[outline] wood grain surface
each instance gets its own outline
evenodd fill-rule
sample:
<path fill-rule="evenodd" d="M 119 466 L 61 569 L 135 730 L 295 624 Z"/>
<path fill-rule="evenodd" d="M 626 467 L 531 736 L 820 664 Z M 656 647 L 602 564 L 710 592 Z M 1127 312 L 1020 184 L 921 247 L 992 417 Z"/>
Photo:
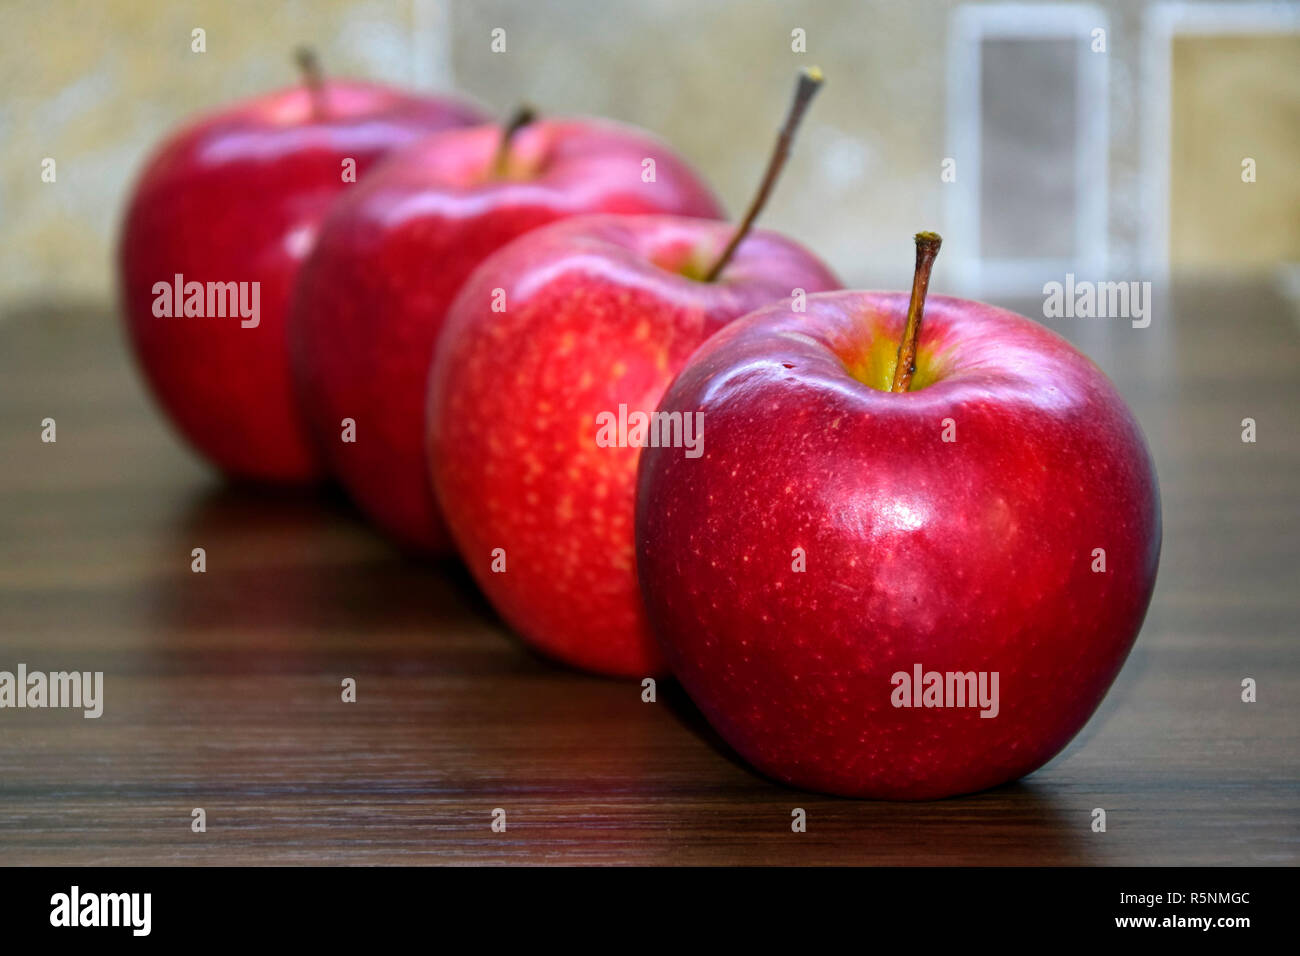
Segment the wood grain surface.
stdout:
<path fill-rule="evenodd" d="M 1166 538 L 1155 598 L 1136 649 L 1098 714 L 1063 754 L 1026 780 L 975 796 L 923 804 L 862 803 L 794 791 L 761 778 L 725 750 L 675 684 L 662 683 L 657 703 L 642 703 L 639 686 L 575 674 L 531 655 L 505 630 L 456 564 L 421 564 L 394 553 L 335 492 L 279 492 L 227 485 L 182 447 L 146 398 L 110 307 L 48 304 L 10 310 L 0 326 L 0 668 L 103 670 L 106 706 L 98 721 L 67 710 L 0 710 L 0 864 L 541 863 L 761 864 L 1295 864 L 1300 856 L 1297 606 L 1300 341 L 1293 311 L 1267 288 L 1206 284 L 1178 290 L 1149 330 L 1099 320 L 1058 323 L 1115 379 L 1147 431 L 1161 480 Z M 1240 701 L 1242 677 L 1258 680 L 1258 703 Z M 357 703 L 340 702 L 342 678 L 357 679 Z M 1242 418 L 1257 419 L 1258 443 L 1241 442 Z M 57 443 L 41 443 L 41 419 L 57 420 Z M 207 573 L 190 572 L 193 547 L 206 548 Z M 807 810 L 807 833 L 790 832 L 793 808 Z M 1107 809 L 1107 833 L 1091 830 L 1093 807 Z M 193 808 L 206 810 L 207 832 L 191 832 Z M 508 831 L 491 831 L 491 812 L 506 809 Z M 1035 315 L 1042 303 L 1005 303 Z"/>

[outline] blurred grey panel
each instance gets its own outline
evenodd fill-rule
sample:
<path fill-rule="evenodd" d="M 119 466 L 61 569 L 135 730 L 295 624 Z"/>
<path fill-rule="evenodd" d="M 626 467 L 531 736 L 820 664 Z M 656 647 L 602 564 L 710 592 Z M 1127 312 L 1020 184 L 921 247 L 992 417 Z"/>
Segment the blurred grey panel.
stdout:
<path fill-rule="evenodd" d="M 980 195 L 981 218 L 980 253 L 984 259 L 1023 259 L 1068 258 L 1076 254 L 1076 222 L 1077 56 L 1078 40 L 1064 39 L 990 39 L 982 42 L 981 110 L 983 116 Z"/>

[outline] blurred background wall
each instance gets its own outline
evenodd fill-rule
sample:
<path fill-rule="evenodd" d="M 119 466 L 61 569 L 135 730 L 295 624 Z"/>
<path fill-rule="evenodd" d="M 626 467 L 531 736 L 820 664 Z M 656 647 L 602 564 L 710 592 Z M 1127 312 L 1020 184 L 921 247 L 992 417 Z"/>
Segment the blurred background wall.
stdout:
<path fill-rule="evenodd" d="M 296 0 L 280 3 L 251 0 L 4 0 L 0 7 L 0 308 L 21 301 L 110 296 L 113 237 L 127 189 L 147 152 L 175 125 L 203 110 L 296 80 L 289 53 L 297 43 L 316 46 L 326 70 L 430 88 L 460 89 L 502 115 L 523 98 L 552 113 L 597 113 L 647 127 L 671 141 L 710 178 L 734 214 L 740 212 L 756 183 L 799 67 L 816 63 L 829 77 L 763 224 L 802 239 L 822 254 L 851 285 L 903 287 L 911 280 L 911 233 L 923 228 L 970 236 L 971 205 L 951 202 L 956 189 L 978 206 L 982 225 L 964 249 L 945 248 L 934 288 L 953 288 L 962 258 L 979 269 L 983 256 L 1016 257 L 1015 244 L 1064 249 L 1065 258 L 1016 274 L 1023 291 L 1055 278 L 1073 253 L 1073 217 L 1099 208 L 1107 272 L 1125 280 L 1150 279 L 1152 234 L 1172 269 L 1274 271 L 1300 259 L 1300 43 L 1294 26 L 1298 5 L 1212 4 L 1214 28 L 1152 42 L 1151 24 L 1182 21 L 1140 0 L 1000 7 L 935 0 Z M 1101 117 L 1103 176 L 1076 190 L 1076 162 L 1096 136 L 1081 119 Z M 980 162 L 954 152 L 954 130 L 979 131 Z M 1032 224 L 1017 183 L 1044 180 Z M 1078 95 L 1095 76 L 1105 81 L 1103 103 Z M 1169 153 L 1153 172 L 1148 155 L 1163 136 Z M 45 157 L 57 160 L 57 183 L 40 180 Z M 491 31 L 506 30 L 506 53 L 490 51 Z M 194 28 L 206 30 L 206 53 L 190 52 Z M 1241 180 L 1244 156 L 1258 164 L 1255 183 Z M 1169 69 L 1148 74 L 1163 44 Z M 944 160 L 955 160 L 956 182 L 943 180 Z M 1153 187 L 1169 197 L 1166 206 L 1149 202 Z M 1154 208 L 1169 227 L 1150 229 Z M 1090 23 L 1105 29 L 1100 52 Z M 984 51 L 970 70 L 971 43 Z"/>

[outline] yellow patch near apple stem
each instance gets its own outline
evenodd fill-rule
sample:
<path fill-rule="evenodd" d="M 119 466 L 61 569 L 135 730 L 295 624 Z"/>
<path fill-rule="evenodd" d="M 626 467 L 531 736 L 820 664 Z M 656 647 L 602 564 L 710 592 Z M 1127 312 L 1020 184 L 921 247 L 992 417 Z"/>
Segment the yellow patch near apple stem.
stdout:
<path fill-rule="evenodd" d="M 899 343 L 886 335 L 873 335 L 870 345 L 864 353 L 856 357 L 845 357 L 846 368 L 855 379 L 872 388 L 887 392 L 891 389 L 898 358 Z M 909 391 L 916 391 L 926 387 L 939 379 L 938 363 L 931 349 L 918 347 L 916 357 L 916 368 Z"/>

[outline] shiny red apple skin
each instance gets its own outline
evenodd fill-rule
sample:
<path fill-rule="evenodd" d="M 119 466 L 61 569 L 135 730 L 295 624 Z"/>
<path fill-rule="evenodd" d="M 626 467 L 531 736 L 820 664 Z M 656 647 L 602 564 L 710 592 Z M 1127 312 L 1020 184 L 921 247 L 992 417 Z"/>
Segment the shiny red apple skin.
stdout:
<path fill-rule="evenodd" d="M 243 478 L 288 482 L 310 480 L 322 473 L 322 465 L 298 409 L 291 381 L 285 325 L 291 283 L 326 211 L 341 193 L 358 185 L 344 181 L 344 159 L 355 160 L 357 180 L 384 154 L 434 131 L 484 121 L 480 111 L 452 100 L 410 95 L 380 85 L 350 81 L 328 81 L 315 97 L 302 85 L 240 103 L 193 122 L 167 139 L 149 159 L 129 199 L 118 252 L 123 307 L 135 354 L 158 402 L 187 441 L 226 473 Z M 153 286 L 180 273 L 187 282 L 261 282 L 258 326 L 242 328 L 240 318 L 155 317 Z"/>
<path fill-rule="evenodd" d="M 1105 374 L 1064 340 L 1036 323 L 991 306 L 932 295 L 924 310 L 917 384 L 931 362 L 939 380 L 902 395 L 872 388 L 850 374 L 849 366 L 874 356 L 875 381 L 887 390 L 909 302 L 906 294 L 842 292 L 810 297 L 805 315 L 775 305 L 734 323 L 697 351 L 668 391 L 660 409 L 703 412 L 707 437 L 703 457 L 688 461 L 668 450 L 647 449 L 639 475 L 636 536 L 639 574 L 649 620 L 675 675 L 720 735 L 760 772 L 800 788 L 847 796 L 903 800 L 938 798 L 985 789 L 1029 774 L 1061 750 L 1086 723 L 1122 666 L 1142 623 L 1156 576 L 1161 539 L 1159 495 L 1153 464 L 1136 421 Z M 1000 713 L 984 719 L 977 709 L 893 707 L 893 673 L 998 671 Z M 1096 548 L 1105 549 L 1105 573 L 1093 572 Z M 795 547 L 806 552 L 806 571 L 795 573 Z M 955 423 L 954 442 L 942 441 L 946 418 Z"/>
<path fill-rule="evenodd" d="M 785 237 L 760 231 L 746 238 L 718 282 L 702 283 L 676 272 L 689 262 L 697 269 L 715 260 L 735 228 L 728 224 L 671 217 L 587 217 L 553 225 L 517 241 L 486 261 L 469 280 L 449 312 L 430 379 L 429 448 L 434 485 L 461 555 L 497 611 L 533 648 L 571 666 L 607 675 L 643 677 L 662 672 L 664 664 L 647 631 L 636 582 L 633 543 L 635 475 L 640 448 L 598 446 L 596 416 L 621 404 L 650 413 L 680 365 L 710 334 L 761 304 L 803 290 L 838 288 L 836 277 L 808 251 Z M 494 288 L 506 290 L 507 312 L 490 311 Z M 492 572 L 492 552 L 505 551 L 506 572 Z"/>
<path fill-rule="evenodd" d="M 408 551 L 430 553 L 450 551 L 452 546 L 429 484 L 422 437 L 430 358 L 449 305 L 468 275 L 488 255 L 529 230 L 580 213 L 669 213 L 718 219 L 723 211 L 708 186 L 665 145 L 640 130 L 600 120 L 540 120 L 516 132 L 510 146 L 512 179 L 490 175 L 502 132 L 497 124 L 438 134 L 395 155 L 332 212 L 298 284 L 291 326 L 295 372 L 302 399 L 332 470 L 366 514 Z M 356 422 L 356 442 L 340 441 L 342 419 Z M 655 158 L 655 182 L 642 182 L 645 158 Z"/>

